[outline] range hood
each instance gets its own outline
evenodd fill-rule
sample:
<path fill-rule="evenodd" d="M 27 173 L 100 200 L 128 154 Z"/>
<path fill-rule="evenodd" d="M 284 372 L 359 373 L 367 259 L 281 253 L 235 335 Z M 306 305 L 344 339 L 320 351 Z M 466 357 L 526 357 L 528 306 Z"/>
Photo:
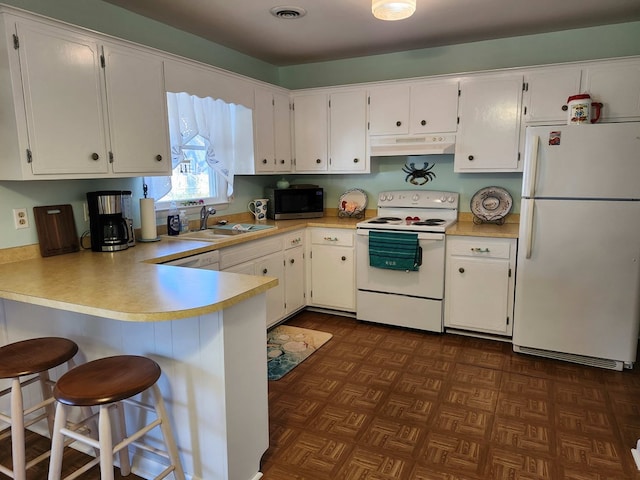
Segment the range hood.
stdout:
<path fill-rule="evenodd" d="M 455 147 L 455 135 L 429 134 L 424 135 L 395 135 L 373 136 L 369 136 L 370 146 L 370 156 L 396 156 L 419 155 L 446 154 L 453 154 Z"/>

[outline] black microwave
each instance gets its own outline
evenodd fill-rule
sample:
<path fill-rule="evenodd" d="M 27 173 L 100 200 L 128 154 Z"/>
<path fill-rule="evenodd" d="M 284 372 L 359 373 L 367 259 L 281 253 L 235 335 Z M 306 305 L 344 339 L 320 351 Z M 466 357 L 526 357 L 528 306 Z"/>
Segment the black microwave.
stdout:
<path fill-rule="evenodd" d="M 266 198 L 269 200 L 267 204 L 267 217 L 276 220 L 315 218 L 324 216 L 324 193 L 323 188 L 313 185 L 291 185 L 289 188 L 283 189 L 271 187 L 266 187 L 265 192 Z"/>

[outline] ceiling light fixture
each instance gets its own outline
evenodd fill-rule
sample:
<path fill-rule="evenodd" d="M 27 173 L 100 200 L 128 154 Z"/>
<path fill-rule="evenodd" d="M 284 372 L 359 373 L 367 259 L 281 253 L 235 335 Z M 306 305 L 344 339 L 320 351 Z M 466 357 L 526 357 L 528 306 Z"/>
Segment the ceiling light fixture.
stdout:
<path fill-rule="evenodd" d="M 378 19 L 390 21 L 401 20 L 410 17 L 416 11 L 416 0 L 372 0 L 372 13 Z"/>

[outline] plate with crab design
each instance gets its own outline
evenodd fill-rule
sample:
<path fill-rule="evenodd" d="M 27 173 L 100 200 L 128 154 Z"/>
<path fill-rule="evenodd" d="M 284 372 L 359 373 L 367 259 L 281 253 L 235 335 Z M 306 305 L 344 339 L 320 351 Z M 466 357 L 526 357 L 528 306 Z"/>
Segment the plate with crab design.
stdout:
<path fill-rule="evenodd" d="M 474 194 L 470 203 L 470 208 L 473 215 L 481 221 L 499 223 L 503 223 L 506 216 L 511 210 L 514 201 L 508 191 L 500 187 L 492 186 L 481 189 Z"/>

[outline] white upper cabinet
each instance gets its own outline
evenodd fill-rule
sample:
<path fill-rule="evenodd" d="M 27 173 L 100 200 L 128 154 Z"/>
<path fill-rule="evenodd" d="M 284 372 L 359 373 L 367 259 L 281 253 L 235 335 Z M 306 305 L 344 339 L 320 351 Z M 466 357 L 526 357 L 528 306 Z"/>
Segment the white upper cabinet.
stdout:
<path fill-rule="evenodd" d="M 2 86 L 11 85 L 11 95 L 4 94 L 1 101 L 2 124 L 8 126 L 1 138 L 3 151 L 12 161 L 4 162 L 0 168 L 0 178 L 14 180 L 29 179 L 96 178 L 104 176 L 120 176 L 169 174 L 171 170 L 166 117 L 166 105 L 161 58 L 133 48 L 103 43 L 89 35 L 73 30 L 3 14 L 0 26 L 4 39 L 0 52 Z"/>
<path fill-rule="evenodd" d="M 523 103 L 523 119 L 526 124 L 550 124 L 567 123 L 567 99 L 572 95 L 580 93 L 582 70 L 578 65 L 568 67 L 551 67 L 540 69 L 525 73 L 525 89 Z"/>
<path fill-rule="evenodd" d="M 636 120 L 640 118 L 640 59 L 628 59 L 630 60 L 606 61 L 587 65 L 584 71 L 584 91 L 590 94 L 593 101 L 603 103 L 601 121 L 625 121 Z"/>
<path fill-rule="evenodd" d="M 410 88 L 411 92 L 410 115 L 410 133 L 422 134 L 427 133 L 440 133 L 455 132 L 457 128 L 458 100 L 458 81 L 440 81 L 438 82 L 423 82 L 412 84 Z"/>
<path fill-rule="evenodd" d="M 163 63 L 161 58 L 131 48 L 112 45 L 104 45 L 105 69 L 107 93 L 107 106 L 111 147 L 111 157 L 114 173 L 149 175 L 153 173 L 165 175 L 171 171 L 171 161 L 168 148 L 167 111 L 163 72 Z"/>
<path fill-rule="evenodd" d="M 367 120 L 367 95 L 365 90 L 331 92 L 329 101 L 330 113 L 330 135 L 329 139 L 330 147 L 330 162 L 329 169 L 333 172 L 347 172 L 351 173 L 368 171 L 367 138 L 366 130 Z"/>
<path fill-rule="evenodd" d="M 439 80 L 437 81 L 424 81 L 407 84 L 380 86 L 374 86 L 369 89 L 370 117 L 369 134 L 374 136 L 456 132 L 457 126 L 458 90 L 457 80 Z"/>
<path fill-rule="evenodd" d="M 600 121 L 627 121 L 640 119 L 640 59 L 625 59 L 623 60 L 609 60 L 579 64 L 541 67 L 525 72 L 525 90 L 523 104 L 523 118 L 526 125 L 543 124 L 565 124 L 567 120 L 567 100 L 572 94 L 589 93 L 593 102 L 599 102 L 603 104 Z"/>
<path fill-rule="evenodd" d="M 290 103 L 288 94 L 261 87 L 256 87 L 255 92 L 254 125 L 255 159 L 255 173 L 268 173 L 291 172 L 293 164 L 291 145 L 291 134 Z"/>
<path fill-rule="evenodd" d="M 519 159 L 519 145 L 523 76 L 519 74 L 494 74 L 463 78 L 460 83 L 459 121 L 454 160 L 454 172 L 498 172 L 517 171 L 522 168 Z"/>
<path fill-rule="evenodd" d="M 369 88 L 369 104 L 370 108 L 369 117 L 369 135 L 384 135 L 409 134 L 410 96 L 410 90 L 408 85 L 389 85 L 387 86 L 378 86 Z"/>
<path fill-rule="evenodd" d="M 294 95 L 294 122 L 295 172 L 330 173 L 364 173 L 369 171 L 367 149 L 367 99 L 365 90 L 337 90 L 328 92 L 302 93 Z"/>
<path fill-rule="evenodd" d="M 5 38 L 8 45 L 8 59 L 13 83 L 15 104 L 11 107 L 3 105 L 3 116 L 15 107 L 18 122 L 23 115 L 27 123 L 16 125 L 19 130 L 25 129 L 20 136 L 20 158 L 15 159 L 22 166 L 10 179 L 28 178 L 32 175 L 104 175 L 109 172 L 108 141 L 106 134 L 106 108 L 101 65 L 101 48 L 95 40 L 75 33 L 43 25 L 14 21 L 10 18 L 5 18 Z M 4 165 L 2 178 L 6 178 L 4 170 L 8 165 Z"/>
<path fill-rule="evenodd" d="M 294 154 L 296 171 L 303 172 L 320 172 L 328 170 L 328 98 L 326 93 L 299 94 L 294 97 Z"/>

